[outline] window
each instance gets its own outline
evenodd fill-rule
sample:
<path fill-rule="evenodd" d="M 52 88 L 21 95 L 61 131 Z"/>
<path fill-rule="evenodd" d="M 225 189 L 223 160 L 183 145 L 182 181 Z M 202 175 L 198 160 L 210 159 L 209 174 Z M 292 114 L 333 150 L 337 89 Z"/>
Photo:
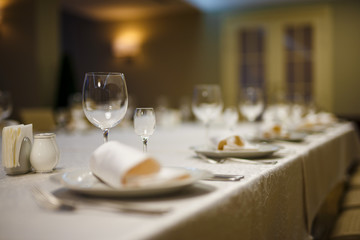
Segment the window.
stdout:
<path fill-rule="evenodd" d="M 328 70 L 332 68 L 332 47 L 333 43 L 331 29 L 332 24 L 331 11 L 327 6 L 293 7 L 281 9 L 272 9 L 261 11 L 254 11 L 249 14 L 242 13 L 229 15 L 223 22 L 221 44 L 221 78 L 225 104 L 234 105 L 238 100 L 238 86 L 245 87 L 249 85 L 254 85 L 263 88 L 267 99 L 275 99 L 279 92 L 283 94 L 287 93 L 289 100 L 295 100 L 297 95 L 303 96 L 305 101 L 312 101 L 318 106 L 327 111 L 332 111 L 333 105 L 333 72 Z"/>
<path fill-rule="evenodd" d="M 246 28 L 239 31 L 239 43 L 240 57 L 239 78 L 240 87 L 245 88 L 251 86 L 253 87 L 264 88 L 264 71 L 265 65 L 264 61 L 265 47 L 265 36 L 263 28 Z"/>
<path fill-rule="evenodd" d="M 298 96 L 301 96 L 303 101 L 308 102 L 312 99 L 313 63 L 313 30 L 311 25 L 298 25 L 296 26 L 286 26 L 284 36 L 285 58 L 285 72 L 286 70 L 285 79 L 286 85 L 287 95 L 291 101 L 296 101 Z"/>

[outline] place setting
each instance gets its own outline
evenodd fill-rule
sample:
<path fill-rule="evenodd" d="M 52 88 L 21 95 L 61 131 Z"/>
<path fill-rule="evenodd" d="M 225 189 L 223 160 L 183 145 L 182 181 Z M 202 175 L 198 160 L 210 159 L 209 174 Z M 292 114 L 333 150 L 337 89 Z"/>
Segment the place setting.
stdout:
<path fill-rule="evenodd" d="M 294 130 L 283 123 L 275 121 L 271 121 L 269 122 L 264 122 L 261 127 L 260 125 L 260 130 L 257 134 L 250 138 L 250 141 L 260 143 L 272 143 L 277 142 L 298 143 L 302 143 L 306 142 L 306 139 L 308 135 L 309 134 L 301 131 Z"/>
<path fill-rule="evenodd" d="M 201 181 L 240 181 L 244 176 L 238 175 L 214 174 L 210 171 L 194 168 L 161 166 L 158 160 L 147 153 L 147 146 L 150 136 L 155 132 L 156 120 L 154 109 L 150 107 L 142 108 L 136 108 L 134 114 L 134 131 L 141 139 L 143 147 L 142 151 L 117 141 L 108 141 L 110 129 L 119 124 L 126 112 L 128 98 L 124 74 L 108 73 L 87 73 L 85 77 L 82 97 L 84 113 L 88 120 L 103 131 L 103 143 L 92 154 L 89 160 L 89 168 L 71 171 L 61 174 L 60 183 L 62 187 L 76 194 L 87 196 L 88 200 L 94 198 L 116 198 L 123 199 L 150 198 L 165 196 L 177 193 Z M 34 192 L 39 194 L 39 188 L 34 188 Z M 51 199 L 50 193 L 43 194 Z"/>
<path fill-rule="evenodd" d="M 270 157 L 282 147 L 266 143 L 253 143 L 236 133 L 234 126 L 238 120 L 238 113 L 235 107 L 227 107 L 222 114 L 223 121 L 228 130 L 217 136 L 209 137 L 209 124 L 221 115 L 223 104 L 219 87 L 215 85 L 201 85 L 195 87 L 193 97 L 192 107 L 194 114 L 206 127 L 205 144 L 197 146 L 192 146 L 191 149 L 196 154 L 198 158 L 207 162 L 219 164 L 229 161 L 252 164 L 276 164 L 278 161 L 263 159 Z M 251 126 L 250 132 L 256 127 L 255 119 L 260 115 L 263 110 L 263 104 L 261 93 L 258 89 L 249 87 L 245 90 L 239 105 L 239 109 L 246 117 Z"/>
<path fill-rule="evenodd" d="M 233 135 L 223 138 L 219 138 L 222 140 L 216 140 L 216 138 L 212 139 L 213 144 L 204 146 L 195 147 L 193 148 L 196 153 L 204 155 L 208 157 L 227 158 L 246 158 L 255 159 L 267 157 L 271 156 L 274 153 L 278 151 L 281 147 L 276 145 L 269 144 L 263 143 L 265 144 L 256 144 L 250 143 L 243 138 L 238 135 Z"/>
<path fill-rule="evenodd" d="M 194 168 L 169 167 L 163 166 L 153 157 L 147 153 L 147 144 L 150 137 L 155 131 L 156 120 L 154 108 L 149 107 L 141 108 L 136 108 L 134 114 L 134 130 L 137 135 L 141 137 L 143 147 L 142 151 L 117 141 L 108 141 L 108 137 L 110 129 L 118 124 L 124 116 L 127 108 L 127 104 L 128 98 L 124 75 L 116 76 L 114 74 L 93 73 L 86 74 L 83 91 L 83 106 L 85 114 L 88 120 L 103 131 L 104 143 L 94 151 L 89 161 L 89 169 L 85 169 L 71 172 L 64 173 L 62 177 L 62 183 L 64 187 L 72 191 L 93 196 L 120 197 L 144 197 L 162 195 L 176 192 L 192 185 L 200 180 L 215 179 L 220 177 L 208 171 Z"/>

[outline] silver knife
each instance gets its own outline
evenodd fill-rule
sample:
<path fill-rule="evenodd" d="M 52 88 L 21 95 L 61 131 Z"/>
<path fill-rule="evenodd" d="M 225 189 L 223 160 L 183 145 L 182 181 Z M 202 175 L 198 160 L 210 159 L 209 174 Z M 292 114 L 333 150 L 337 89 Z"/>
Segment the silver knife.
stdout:
<path fill-rule="evenodd" d="M 202 180 L 215 181 L 239 181 L 245 177 L 242 175 L 237 175 L 221 174 L 213 174 L 212 176 L 205 178 Z"/>

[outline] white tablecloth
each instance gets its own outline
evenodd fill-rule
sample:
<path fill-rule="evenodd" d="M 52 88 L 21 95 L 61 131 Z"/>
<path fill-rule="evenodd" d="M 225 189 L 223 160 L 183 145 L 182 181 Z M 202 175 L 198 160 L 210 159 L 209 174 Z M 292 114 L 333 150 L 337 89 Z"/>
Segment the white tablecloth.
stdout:
<path fill-rule="evenodd" d="M 204 142 L 205 130 L 199 125 L 184 125 L 174 128 L 157 128 L 155 134 L 150 138 L 148 149 L 164 166 L 179 166 L 199 168 L 209 170 L 215 173 L 242 174 L 246 178 L 238 182 L 218 182 L 202 181 L 183 191 L 173 195 L 129 200 L 119 199 L 111 199 L 111 201 L 133 201 L 155 206 L 169 206 L 173 209 L 170 213 L 160 216 L 154 216 L 130 213 L 109 212 L 90 209 L 82 209 L 72 212 L 53 212 L 39 208 L 31 196 L 30 189 L 31 185 L 36 184 L 53 192 L 60 197 L 81 198 L 65 189 L 57 180 L 60 173 L 88 167 L 88 159 L 93 150 L 103 142 L 100 130 L 73 134 L 57 133 L 57 140 L 61 153 L 60 162 L 55 172 L 51 174 L 28 174 L 17 176 L 7 176 L 1 168 L 0 173 L 0 239 L 216 239 L 310 239 L 310 226 L 321 203 L 334 185 L 344 177 L 346 169 L 355 158 L 360 156 L 359 143 L 354 127 L 351 123 L 344 123 L 329 129 L 325 133 L 312 135 L 303 143 L 277 143 L 285 147 L 275 157 L 279 162 L 275 165 L 261 165 L 243 164 L 229 161 L 222 164 L 210 164 L 196 158 L 190 147 Z M 116 128 L 110 132 L 110 138 L 142 149 L 141 142 L 132 129 Z M 241 134 L 247 131 L 243 124 L 236 131 Z M 99 201 L 108 201 L 100 197 Z M 212 131 L 216 135 L 219 131 Z"/>

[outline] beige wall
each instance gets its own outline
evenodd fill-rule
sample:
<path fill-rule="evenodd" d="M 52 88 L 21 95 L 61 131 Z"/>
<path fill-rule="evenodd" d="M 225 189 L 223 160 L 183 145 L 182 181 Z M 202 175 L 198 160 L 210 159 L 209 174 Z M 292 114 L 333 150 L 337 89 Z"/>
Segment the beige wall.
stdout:
<path fill-rule="evenodd" d="M 39 94 L 36 83 L 35 56 L 35 40 L 34 36 L 35 30 L 35 14 L 32 1 L 17 1 L 12 4 L 5 6 L 2 11 L 3 17 L 0 27 L 0 89 L 11 91 L 13 96 L 15 108 L 22 106 L 27 106 L 38 103 L 37 95 Z"/>
<path fill-rule="evenodd" d="M 77 87 L 80 91 L 85 72 L 94 71 L 117 71 L 125 73 L 129 94 L 135 97 L 138 106 L 155 106 L 158 96 L 164 95 L 168 97 L 171 105 L 176 107 L 181 97 L 191 95 L 193 84 L 197 82 L 205 82 L 209 81 L 205 72 L 205 68 L 202 63 L 205 51 L 201 43 L 203 34 L 201 29 L 202 19 L 198 13 L 189 12 L 178 15 L 132 21 L 114 22 L 97 22 L 81 19 L 69 15 L 65 16 L 69 21 L 65 22 L 67 35 L 65 37 L 67 52 L 71 55 L 76 69 Z M 118 35 L 127 31 L 136 31 L 140 36 L 141 40 L 139 53 L 129 61 L 114 56 L 111 50 L 114 41 Z M 69 43 L 68 38 L 74 38 Z M 71 37 L 69 33 L 76 33 Z"/>
<path fill-rule="evenodd" d="M 58 38 L 58 17 L 57 13 L 58 9 L 57 1 L 37 0 L 16 0 L 7 2 L 10 3 L 2 7 L 3 18 L 0 27 L 0 90 L 7 90 L 11 92 L 13 97 L 14 109 L 13 117 L 18 118 L 18 114 L 20 109 L 29 107 L 52 106 L 54 90 L 56 84 L 58 53 L 59 49 Z"/>
<path fill-rule="evenodd" d="M 334 55 L 334 63 L 333 67 L 334 79 L 334 112 L 341 115 L 360 119 L 360 2 L 356 0 L 354 1 L 338 1 L 333 4 L 333 19 Z"/>
<path fill-rule="evenodd" d="M 35 21 L 36 32 L 35 36 L 36 46 L 35 44 L 36 54 L 36 59 L 37 81 L 40 89 L 39 96 L 39 106 L 51 107 L 54 105 L 58 76 L 59 63 L 60 41 L 60 33 L 59 29 L 60 19 L 60 12 L 58 0 L 36 0 L 35 5 L 36 16 Z"/>

